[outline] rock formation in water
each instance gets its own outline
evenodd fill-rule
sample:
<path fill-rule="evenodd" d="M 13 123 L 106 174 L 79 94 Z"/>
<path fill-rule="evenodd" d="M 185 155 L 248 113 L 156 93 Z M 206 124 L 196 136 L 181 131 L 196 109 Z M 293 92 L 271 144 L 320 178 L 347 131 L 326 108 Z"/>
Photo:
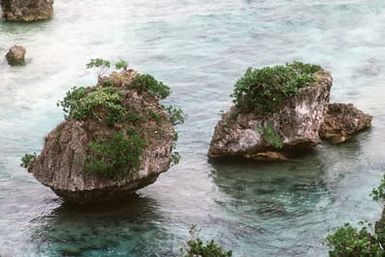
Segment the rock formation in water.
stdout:
<path fill-rule="evenodd" d="M 284 66 L 269 67 L 261 69 L 249 69 L 244 76 L 237 83 L 234 90 L 235 104 L 229 111 L 223 114 L 221 119 L 216 126 L 208 154 L 212 158 L 228 156 L 237 156 L 261 160 L 288 160 L 290 155 L 309 150 L 321 142 L 321 138 L 339 137 L 341 143 L 343 138 L 347 139 L 363 128 L 370 126 L 371 118 L 349 105 L 345 107 L 335 104 L 329 105 L 330 90 L 332 85 L 332 77 L 329 72 L 323 70 L 318 66 L 295 62 Z"/>
<path fill-rule="evenodd" d="M 1 0 L 0 4 L 2 8 L 3 18 L 7 21 L 11 21 L 30 22 L 44 20 L 49 19 L 53 14 L 53 6 L 54 0 Z"/>
<path fill-rule="evenodd" d="M 322 70 L 311 73 L 308 85 L 300 86 L 297 91 L 293 96 L 283 100 L 281 105 L 277 107 L 274 111 L 264 112 L 259 112 L 255 110 L 251 110 L 243 111 L 240 107 L 236 105 L 231 108 L 229 112 L 225 113 L 217 125 L 210 146 L 209 153 L 209 157 L 235 156 L 241 156 L 249 158 L 266 159 L 287 159 L 286 152 L 298 149 L 304 149 L 312 147 L 321 142 L 318 132 L 323 120 L 324 113 L 328 105 L 332 78 L 330 74 Z M 271 77 L 276 76 L 271 73 Z M 249 91 L 254 89 L 248 88 Z"/>
<path fill-rule="evenodd" d="M 125 70 L 100 79 L 96 87 L 74 89 L 67 94 L 63 101 L 59 102 L 67 114 L 66 120 L 49 133 L 45 140 L 44 147 L 39 156 L 30 158 L 29 164 L 25 165 L 37 180 L 54 191 L 58 195 L 72 202 L 83 203 L 103 201 L 126 196 L 137 190 L 155 182 L 159 175 L 169 169 L 173 157 L 172 153 L 176 140 L 176 133 L 170 120 L 170 116 L 158 100 L 170 94 L 169 88 L 149 75 L 141 75 L 132 70 Z"/>
<path fill-rule="evenodd" d="M 25 63 L 25 59 L 26 49 L 22 46 L 21 46 L 16 45 L 11 48 L 10 49 L 6 55 L 6 58 L 9 64 L 12 65 L 21 65 Z"/>
<path fill-rule="evenodd" d="M 324 118 L 324 121 L 320 129 L 320 134 L 321 138 L 329 141 L 334 144 L 342 143 L 348 140 L 359 132 L 368 128 L 371 127 L 371 123 L 373 117 L 355 108 L 352 104 L 334 103 L 328 106 L 327 111 Z"/>

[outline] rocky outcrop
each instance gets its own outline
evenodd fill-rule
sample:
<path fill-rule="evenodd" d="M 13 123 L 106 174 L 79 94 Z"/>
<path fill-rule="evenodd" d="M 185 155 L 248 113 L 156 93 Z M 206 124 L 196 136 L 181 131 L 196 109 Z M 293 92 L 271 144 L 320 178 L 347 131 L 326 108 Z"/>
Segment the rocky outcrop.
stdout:
<path fill-rule="evenodd" d="M 329 72 L 321 71 L 314 75 L 316 79 L 312 85 L 301 88 L 296 95 L 286 101 L 284 105 L 277 111 L 267 114 L 258 114 L 254 112 L 243 113 L 234 105 L 229 112 L 223 114 L 222 118 L 216 126 L 214 134 L 210 145 L 209 156 L 213 158 L 227 156 L 240 156 L 250 158 L 275 160 L 282 160 L 286 159 L 287 153 L 300 149 L 307 149 L 319 144 L 321 140 L 318 133 L 324 118 L 324 114 L 327 108 L 329 101 L 330 90 L 332 85 L 332 78 Z"/>
<path fill-rule="evenodd" d="M 327 111 L 325 115 L 324 121 L 320 129 L 320 134 L 321 138 L 329 141 L 334 144 L 339 144 L 344 142 L 348 140 L 359 132 L 368 128 L 371 127 L 371 123 L 373 117 L 359 110 L 352 105 L 354 104 L 333 103 L 328 106 Z"/>
<path fill-rule="evenodd" d="M 54 0 L 1 0 L 1 5 L 2 9 L 3 17 L 6 21 L 11 21 L 30 22 L 44 20 L 49 19 L 53 14 L 53 6 Z"/>
<path fill-rule="evenodd" d="M 6 58 L 9 64 L 12 65 L 21 65 L 25 63 L 25 59 L 26 49 L 22 46 L 21 46 L 16 45 L 11 48 L 10 49 L 6 55 Z"/>
<path fill-rule="evenodd" d="M 127 111 L 135 110 L 135 122 L 135 128 L 146 141 L 146 145 L 144 149 L 137 169 L 132 170 L 128 166 L 122 176 L 106 177 L 90 172 L 86 172 L 85 166 L 90 153 L 90 143 L 99 138 L 105 138 L 112 133 L 122 130 L 127 125 L 123 123 L 114 124 L 110 128 L 97 119 L 89 119 L 77 120 L 69 118 L 55 128 L 45 139 L 44 147 L 41 153 L 32 163 L 28 169 L 38 181 L 52 189 L 57 194 L 70 201 L 78 203 L 85 203 L 108 200 L 126 196 L 145 186 L 155 182 L 159 175 L 170 168 L 172 150 L 175 143 L 176 137 L 174 129 L 158 99 L 146 92 L 141 92 L 129 87 L 136 75 L 132 70 L 114 74 L 104 80 L 113 83 L 112 87 L 123 97 L 122 102 Z M 150 112 L 157 120 L 148 118 Z M 102 114 L 98 117 L 103 117 L 103 110 L 97 110 Z M 107 148 L 102 151 L 109 151 Z"/>

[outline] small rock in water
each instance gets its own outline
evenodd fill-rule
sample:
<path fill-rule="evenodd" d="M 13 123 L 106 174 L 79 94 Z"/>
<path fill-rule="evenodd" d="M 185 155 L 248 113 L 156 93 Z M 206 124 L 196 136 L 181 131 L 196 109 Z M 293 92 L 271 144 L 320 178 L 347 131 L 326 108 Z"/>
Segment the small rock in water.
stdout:
<path fill-rule="evenodd" d="M 370 127 L 373 117 L 361 111 L 356 108 L 351 104 L 334 103 L 329 105 L 325 116 L 324 121 L 320 129 L 320 137 L 329 141 L 334 144 L 339 144 L 344 142 L 348 140 L 353 136 L 359 132 Z"/>
<path fill-rule="evenodd" d="M 6 58 L 9 64 L 12 65 L 22 65 L 25 63 L 25 59 L 26 49 L 22 46 L 16 45 L 11 48 L 10 49 L 6 55 Z"/>
<path fill-rule="evenodd" d="M 0 3 L 2 10 L 2 16 L 6 21 L 19 22 L 30 22 L 44 20 L 49 19 L 53 14 L 53 6 L 54 0 L 2 0 Z"/>

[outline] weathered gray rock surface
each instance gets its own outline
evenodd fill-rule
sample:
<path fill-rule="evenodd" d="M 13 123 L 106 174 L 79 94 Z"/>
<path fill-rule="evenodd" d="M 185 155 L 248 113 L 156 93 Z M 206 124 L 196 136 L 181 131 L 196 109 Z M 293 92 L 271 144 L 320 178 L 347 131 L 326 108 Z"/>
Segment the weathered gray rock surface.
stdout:
<path fill-rule="evenodd" d="M 252 112 L 246 113 L 241 113 L 236 106 L 232 107 L 229 112 L 225 113 L 217 125 L 210 145 L 209 154 L 210 157 L 239 156 L 250 158 L 273 160 L 282 160 L 286 159 L 285 153 L 293 150 L 310 148 L 320 143 L 319 130 L 323 121 L 324 117 L 329 101 L 330 90 L 332 85 L 332 78 L 329 72 L 320 72 L 316 74 L 316 81 L 311 86 L 305 87 L 300 89 L 297 95 L 287 101 L 278 111 L 265 115 L 260 115 Z M 282 146 L 279 152 L 269 141 L 263 131 L 270 128 L 270 134 L 275 132 L 275 137 L 280 139 Z"/>
<path fill-rule="evenodd" d="M 6 58 L 9 64 L 12 65 L 21 65 L 25 63 L 25 59 L 26 49 L 22 46 L 21 46 L 16 45 L 11 48 L 10 49 L 6 55 Z"/>
<path fill-rule="evenodd" d="M 2 14 L 3 18 L 7 21 L 11 21 L 30 22 L 44 20 L 49 19 L 53 14 L 53 6 L 54 0 L 1 0 L 0 3 L 2 10 Z"/>
<path fill-rule="evenodd" d="M 352 105 L 354 104 L 333 103 L 328 106 L 327 111 L 325 115 L 324 121 L 320 129 L 320 136 L 334 144 L 339 144 L 344 142 L 348 140 L 355 135 L 361 131 L 371 127 L 371 123 L 373 117 L 359 110 Z"/>
<path fill-rule="evenodd" d="M 109 200 L 126 196 L 137 190 L 155 182 L 159 175 L 169 169 L 171 161 L 171 153 L 176 139 L 175 131 L 164 110 L 157 99 L 147 94 L 139 94 L 136 90 L 126 89 L 122 86 L 125 82 L 130 82 L 134 73 L 130 72 L 122 72 L 119 77 L 115 72 L 111 77 L 115 83 L 122 87 L 122 93 L 124 100 L 131 108 L 136 107 L 140 110 L 150 110 L 158 114 L 162 119 L 162 123 L 158 124 L 152 120 L 148 120 L 142 125 L 149 139 L 142 156 L 138 170 L 125 177 L 108 178 L 85 172 L 84 169 L 88 150 L 87 146 L 93 138 L 109 132 L 95 120 L 89 120 L 81 121 L 69 119 L 58 125 L 45 139 L 45 143 L 41 153 L 28 169 L 39 182 L 50 188 L 57 194 L 72 202 L 85 203 Z"/>

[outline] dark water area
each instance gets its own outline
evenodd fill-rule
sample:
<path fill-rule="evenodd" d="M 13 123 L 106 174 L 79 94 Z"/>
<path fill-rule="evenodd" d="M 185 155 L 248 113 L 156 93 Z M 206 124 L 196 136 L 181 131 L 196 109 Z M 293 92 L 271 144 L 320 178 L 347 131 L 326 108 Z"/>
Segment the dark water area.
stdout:
<path fill-rule="evenodd" d="M 385 103 L 384 99 L 385 63 L 385 2 L 377 0 L 321 0 L 191 1 L 160 0 L 151 3 L 137 0 L 93 1 L 56 0 L 55 17 L 50 21 L 31 24 L 11 24 L 0 21 L 0 55 L 4 55 L 9 48 L 16 43 L 27 47 L 27 66 L 10 68 L 0 57 L 0 256 L 92 256 L 169 257 L 178 255 L 179 249 L 188 238 L 189 225 L 196 224 L 202 229 L 201 236 L 205 239 L 214 238 L 239 257 L 290 256 L 327 256 L 324 238 L 331 231 L 346 222 L 356 223 L 360 220 L 377 221 L 383 208 L 369 199 L 371 190 L 378 183 L 385 170 Z M 174 93 L 165 103 L 180 106 L 187 115 L 185 123 L 177 127 L 179 138 L 177 149 L 182 157 L 180 164 L 173 167 L 153 184 L 125 201 L 84 208 L 66 204 L 48 189 L 39 184 L 19 165 L 21 155 L 41 149 L 44 136 L 64 117 L 56 102 L 74 85 L 93 85 L 97 79 L 95 73 L 84 68 L 88 60 L 97 57 L 115 60 L 121 58 L 128 59 L 130 67 L 152 74 L 170 86 Z M 322 65 L 333 73 L 332 101 L 354 103 L 357 107 L 375 116 L 373 128 L 341 146 L 320 145 L 312 154 L 304 156 L 297 162 L 264 164 L 246 161 L 208 161 L 207 152 L 213 130 L 222 110 L 227 110 L 232 103 L 230 95 L 235 82 L 249 66 L 259 67 L 292 61 L 299 60 Z"/>

